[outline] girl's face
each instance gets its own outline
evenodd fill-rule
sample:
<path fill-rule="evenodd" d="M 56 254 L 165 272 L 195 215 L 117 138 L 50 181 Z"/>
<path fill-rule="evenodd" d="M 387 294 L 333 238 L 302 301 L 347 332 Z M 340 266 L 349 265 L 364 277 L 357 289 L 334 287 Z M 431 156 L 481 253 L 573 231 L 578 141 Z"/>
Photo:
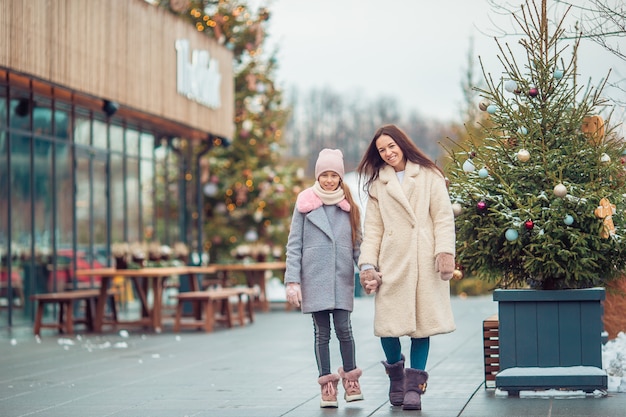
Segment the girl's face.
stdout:
<path fill-rule="evenodd" d="M 402 171 L 405 169 L 406 163 L 402 150 L 390 136 L 382 134 L 376 141 L 376 146 L 381 157 L 384 162 L 393 167 L 396 172 Z"/>
<path fill-rule="evenodd" d="M 337 189 L 340 185 L 341 179 L 339 175 L 333 171 L 323 171 L 318 178 L 318 182 L 319 182 L 323 190 L 328 191 L 333 191 Z"/>

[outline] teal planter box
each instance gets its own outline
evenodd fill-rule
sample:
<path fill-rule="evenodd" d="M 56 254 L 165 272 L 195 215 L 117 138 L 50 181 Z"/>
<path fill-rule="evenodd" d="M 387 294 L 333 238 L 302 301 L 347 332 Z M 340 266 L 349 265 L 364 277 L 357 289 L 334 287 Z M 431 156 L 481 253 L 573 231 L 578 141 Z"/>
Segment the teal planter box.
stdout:
<path fill-rule="evenodd" d="M 496 376 L 496 387 L 516 394 L 521 390 L 550 388 L 583 390 L 588 392 L 607 389 L 608 378 L 602 368 L 602 347 L 603 315 L 602 302 L 605 298 L 605 291 L 601 288 L 558 290 L 494 290 L 493 299 L 498 302 L 499 334 L 499 351 L 500 371 Z"/>

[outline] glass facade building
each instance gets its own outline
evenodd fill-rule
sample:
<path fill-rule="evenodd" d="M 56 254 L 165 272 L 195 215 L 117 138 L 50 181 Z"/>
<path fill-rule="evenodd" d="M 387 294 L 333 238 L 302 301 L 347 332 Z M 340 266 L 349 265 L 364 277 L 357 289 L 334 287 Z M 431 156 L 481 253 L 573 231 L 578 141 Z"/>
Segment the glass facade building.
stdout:
<path fill-rule="evenodd" d="M 88 40 L 73 45 L 76 27 L 49 20 L 58 37 L 45 39 L 50 27 L 38 28 L 34 22 L 64 13 L 76 21 L 85 10 L 81 0 L 61 0 L 53 5 L 41 0 L 28 1 L 29 14 L 19 9 L 27 6 L 19 0 L 0 0 L 0 8 L 9 12 L 0 18 L 0 25 L 7 25 L 9 37 L 0 43 L 0 328 L 32 322 L 35 307 L 28 301 L 31 294 L 95 285 L 93 280 L 77 280 L 74 270 L 92 267 L 112 266 L 111 245 L 117 242 L 155 241 L 165 244 L 184 242 L 193 250 L 201 251 L 203 246 L 201 205 L 200 158 L 230 133 L 232 122 L 232 56 L 225 48 L 214 45 L 185 22 L 141 0 L 121 1 L 95 0 L 89 3 L 93 13 L 114 6 L 101 28 L 89 27 L 88 37 L 109 36 L 106 27 L 135 15 L 133 23 L 117 40 L 117 49 L 89 48 Z M 207 48 L 219 57 L 223 80 L 221 109 L 207 109 L 176 92 L 176 40 L 181 37 L 192 40 L 192 47 Z M 132 60 L 108 63 L 121 49 L 139 51 L 137 43 L 152 23 L 161 21 L 175 33 L 162 36 L 140 60 L 148 62 L 145 73 L 140 72 Z M 33 43 L 33 48 L 54 49 L 57 60 L 72 63 L 60 71 L 42 54 L 25 54 L 18 50 L 25 28 L 33 28 L 29 36 L 36 40 L 39 31 L 43 44 Z M 95 75 L 88 67 L 94 63 L 105 62 L 110 65 Z M 111 79 L 130 88 L 94 82 L 94 77 Z M 142 54 L 134 51 L 129 57 Z"/>

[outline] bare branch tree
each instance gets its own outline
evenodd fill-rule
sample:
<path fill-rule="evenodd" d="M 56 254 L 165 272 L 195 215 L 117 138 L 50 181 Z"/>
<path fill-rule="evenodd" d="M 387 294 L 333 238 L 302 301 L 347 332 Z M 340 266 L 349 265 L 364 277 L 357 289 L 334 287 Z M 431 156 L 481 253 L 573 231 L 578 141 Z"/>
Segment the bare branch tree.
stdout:
<path fill-rule="evenodd" d="M 581 15 L 579 26 L 573 31 L 580 31 L 583 37 L 591 40 L 621 59 L 626 61 L 626 50 L 624 50 L 624 43 L 620 44 L 620 40 L 626 38 L 626 4 L 621 0 L 589 0 L 581 5 L 571 1 L 565 0 L 556 0 L 557 3 L 562 3 L 580 11 Z"/>

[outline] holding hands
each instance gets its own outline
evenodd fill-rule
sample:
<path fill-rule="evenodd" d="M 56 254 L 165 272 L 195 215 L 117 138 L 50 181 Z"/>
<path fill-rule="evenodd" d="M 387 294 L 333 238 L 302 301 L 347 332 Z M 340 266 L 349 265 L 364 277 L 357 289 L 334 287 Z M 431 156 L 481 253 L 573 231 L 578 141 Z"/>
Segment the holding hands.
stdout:
<path fill-rule="evenodd" d="M 368 269 L 364 270 L 361 270 L 359 274 L 360 276 L 360 282 L 362 287 L 365 291 L 367 295 L 368 294 L 376 293 L 379 287 L 382 283 L 382 274 L 374 269 Z"/>

